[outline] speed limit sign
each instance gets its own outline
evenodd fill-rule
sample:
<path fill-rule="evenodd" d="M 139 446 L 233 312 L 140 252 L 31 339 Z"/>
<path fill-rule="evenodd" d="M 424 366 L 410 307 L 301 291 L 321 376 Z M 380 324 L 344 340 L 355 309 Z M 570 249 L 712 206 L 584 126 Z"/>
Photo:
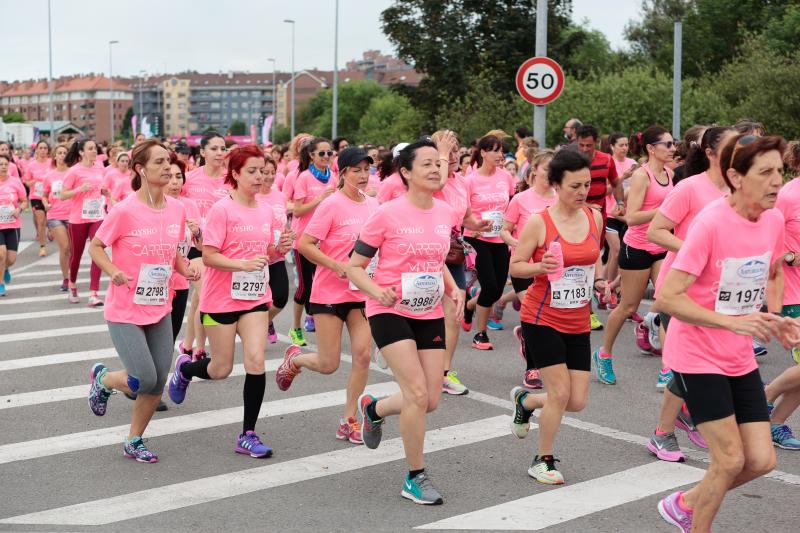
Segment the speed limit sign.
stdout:
<path fill-rule="evenodd" d="M 559 64 L 547 57 L 534 57 L 525 61 L 517 71 L 516 80 L 516 88 L 524 100 L 536 105 L 545 105 L 555 100 L 562 92 L 564 85 L 564 73 Z"/>

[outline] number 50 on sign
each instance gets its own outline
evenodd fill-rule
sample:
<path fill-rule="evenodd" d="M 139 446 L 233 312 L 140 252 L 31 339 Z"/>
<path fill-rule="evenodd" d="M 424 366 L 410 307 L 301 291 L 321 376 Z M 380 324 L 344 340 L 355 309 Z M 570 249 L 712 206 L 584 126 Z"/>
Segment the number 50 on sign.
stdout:
<path fill-rule="evenodd" d="M 547 57 L 534 57 L 525 61 L 517 71 L 516 80 L 516 88 L 524 100 L 536 105 L 545 105 L 555 100 L 562 92 L 564 85 L 564 73 L 559 64 Z"/>

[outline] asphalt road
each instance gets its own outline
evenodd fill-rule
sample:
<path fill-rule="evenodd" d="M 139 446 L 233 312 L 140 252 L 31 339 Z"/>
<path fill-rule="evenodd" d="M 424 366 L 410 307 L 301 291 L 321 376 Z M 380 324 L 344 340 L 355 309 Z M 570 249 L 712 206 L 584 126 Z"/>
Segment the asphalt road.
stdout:
<path fill-rule="evenodd" d="M 155 415 L 147 444 L 160 455 L 158 465 L 139 464 L 121 456 L 121 435 L 126 434 L 132 404 L 121 395 L 112 396 L 106 417 L 94 417 L 86 403 L 89 367 L 100 359 L 112 369 L 120 368 L 100 311 L 69 304 L 57 288 L 60 283 L 54 244 L 49 257 L 39 260 L 35 243 L 21 253 L 7 297 L 0 300 L 0 531 L 400 531 L 445 529 L 543 530 L 557 532 L 666 532 L 675 530 L 662 521 L 655 507 L 660 497 L 699 478 L 707 466 L 704 452 L 692 448 L 682 433 L 678 440 L 691 459 L 680 465 L 657 462 L 643 446 L 655 426 L 662 396 L 654 388 L 660 360 L 639 354 L 633 342 L 633 325 L 626 324 L 616 346 L 618 385 L 605 387 L 593 379 L 587 410 L 569 416 L 557 437 L 557 457 L 568 484 L 555 488 L 539 485 L 525 473 L 536 448 L 536 429 L 523 442 L 510 435 L 508 390 L 519 383 L 524 369 L 511 330 L 519 318 L 510 307 L 505 316 L 506 331 L 489 334 L 496 350 L 484 353 L 469 348 L 470 335 L 461 336 L 454 366 L 471 393 L 462 397 L 445 396 L 438 410 L 428 417 L 427 470 L 446 500 L 443 506 L 421 507 L 399 496 L 405 469 L 396 418 L 384 424 L 384 443 L 375 451 L 335 440 L 349 364 L 330 377 L 303 372 L 288 392 L 279 392 L 272 377 L 287 340 L 268 346 L 268 382 L 264 408 L 257 429 L 276 454 L 260 461 L 232 452 L 240 428 L 242 372 L 222 382 L 193 382 L 186 403 Z M 797 531 L 800 490 L 800 452 L 778 450 L 778 471 L 729 494 L 715 524 L 714 531 Z M 764 378 L 772 379 L 791 363 L 787 353 L 774 343 L 759 361 Z M 376 367 L 370 374 L 370 386 L 381 392 L 392 390 L 391 376 Z M 78 282 L 85 301 L 88 289 L 88 262 Z M 280 333 L 287 334 L 290 316 L 284 312 L 276 321 Z M 602 333 L 593 333 L 593 347 L 601 343 Z M 27 220 L 22 240 L 32 238 Z M 800 415 L 789 420 L 800 431 Z"/>

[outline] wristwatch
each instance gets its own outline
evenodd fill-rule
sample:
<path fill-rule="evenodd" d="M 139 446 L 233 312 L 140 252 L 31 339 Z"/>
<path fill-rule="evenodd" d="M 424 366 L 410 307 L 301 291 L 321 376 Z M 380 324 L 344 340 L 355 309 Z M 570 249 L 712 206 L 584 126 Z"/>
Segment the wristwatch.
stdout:
<path fill-rule="evenodd" d="M 784 255 L 784 260 L 787 265 L 792 266 L 794 263 L 796 259 L 796 254 L 797 253 L 789 251 L 791 252 L 786 252 Z"/>

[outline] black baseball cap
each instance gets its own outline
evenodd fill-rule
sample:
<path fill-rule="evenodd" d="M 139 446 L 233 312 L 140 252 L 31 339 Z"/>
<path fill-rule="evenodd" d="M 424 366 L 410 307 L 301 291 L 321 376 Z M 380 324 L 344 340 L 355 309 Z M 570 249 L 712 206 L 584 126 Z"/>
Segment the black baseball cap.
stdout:
<path fill-rule="evenodd" d="M 374 164 L 373 158 L 369 156 L 365 150 L 359 147 L 349 147 L 338 153 L 338 164 L 340 171 L 348 167 L 353 167 L 363 161 L 368 161 L 370 165 Z"/>

